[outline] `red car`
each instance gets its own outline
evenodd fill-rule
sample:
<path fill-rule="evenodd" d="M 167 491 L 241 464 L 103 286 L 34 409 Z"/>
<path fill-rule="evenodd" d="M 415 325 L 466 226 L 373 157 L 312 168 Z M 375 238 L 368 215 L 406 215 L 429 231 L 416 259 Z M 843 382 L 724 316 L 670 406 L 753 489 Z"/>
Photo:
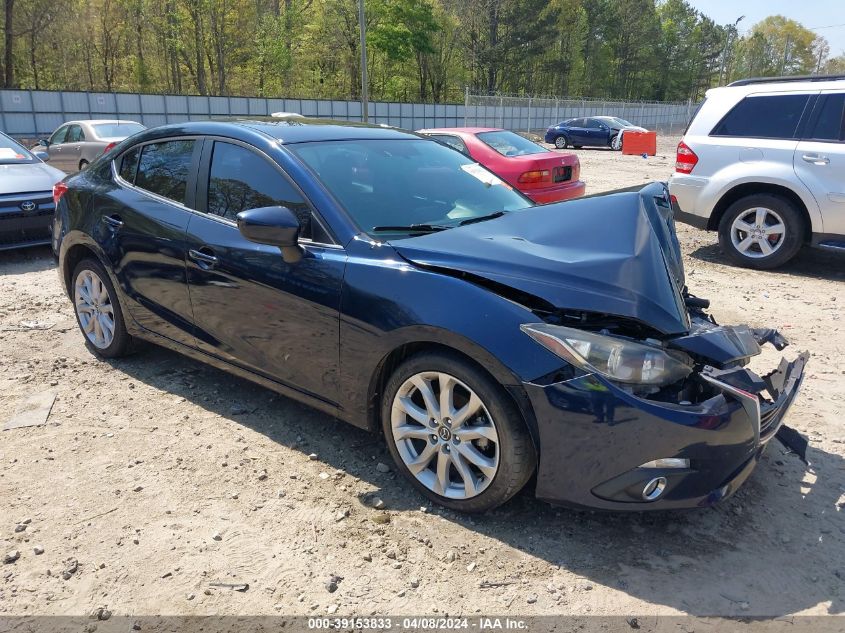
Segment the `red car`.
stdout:
<path fill-rule="evenodd" d="M 422 134 L 429 136 L 461 152 L 482 164 L 536 203 L 543 204 L 576 198 L 585 194 L 585 183 L 580 180 L 580 163 L 577 155 L 551 151 L 513 132 L 495 128 L 469 128 L 441 128 L 417 130 Z"/>

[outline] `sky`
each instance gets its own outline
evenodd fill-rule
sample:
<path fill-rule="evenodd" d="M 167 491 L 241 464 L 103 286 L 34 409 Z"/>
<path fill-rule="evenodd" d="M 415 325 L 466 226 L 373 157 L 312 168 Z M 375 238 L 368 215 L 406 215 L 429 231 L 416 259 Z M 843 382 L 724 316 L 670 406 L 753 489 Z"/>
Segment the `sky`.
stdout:
<path fill-rule="evenodd" d="M 719 24 L 731 24 L 742 15 L 746 17 L 739 25 L 740 34 L 744 34 L 756 23 L 770 15 L 781 15 L 794 20 L 826 38 L 830 44 L 830 57 L 845 54 L 845 0 L 689 0 L 690 4 Z"/>

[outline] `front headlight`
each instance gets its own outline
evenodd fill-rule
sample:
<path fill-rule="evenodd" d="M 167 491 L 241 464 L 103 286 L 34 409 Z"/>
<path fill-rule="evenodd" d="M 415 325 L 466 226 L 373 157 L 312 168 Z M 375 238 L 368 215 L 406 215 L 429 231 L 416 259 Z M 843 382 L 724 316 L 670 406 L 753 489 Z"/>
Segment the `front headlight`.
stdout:
<path fill-rule="evenodd" d="M 575 366 L 591 373 L 598 373 L 615 382 L 631 385 L 640 385 L 652 387 L 660 387 L 674 383 L 686 377 L 692 372 L 693 364 L 689 356 L 681 352 L 665 350 L 656 346 L 561 326 L 540 323 L 522 325 L 521 330 L 552 352 Z"/>

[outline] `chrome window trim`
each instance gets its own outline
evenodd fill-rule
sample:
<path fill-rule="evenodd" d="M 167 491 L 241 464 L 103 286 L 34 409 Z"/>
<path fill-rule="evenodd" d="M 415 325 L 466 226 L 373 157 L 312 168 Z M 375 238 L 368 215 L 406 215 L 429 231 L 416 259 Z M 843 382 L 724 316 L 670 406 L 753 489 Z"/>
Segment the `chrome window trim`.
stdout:
<path fill-rule="evenodd" d="M 203 137 L 175 137 L 171 139 L 161 139 L 137 144 L 132 146 L 110 161 L 110 166 L 112 178 L 117 184 L 157 201 L 165 203 L 182 210 L 206 219 L 210 219 L 227 226 L 237 229 L 236 223 L 223 217 L 193 209 L 183 204 L 137 186 L 122 179 L 117 166 L 118 161 L 129 151 L 146 145 L 169 140 L 185 140 L 202 141 Z M 304 246 L 325 248 L 335 250 L 345 250 L 341 244 L 315 242 L 309 238 L 299 238 L 298 243 Z M 313 213 L 312 217 L 319 222 L 324 231 L 329 234 L 318 217 L 314 212 L 313 206 L 302 193 L 303 198 Z M 294 185 L 300 194 L 299 188 Z"/>

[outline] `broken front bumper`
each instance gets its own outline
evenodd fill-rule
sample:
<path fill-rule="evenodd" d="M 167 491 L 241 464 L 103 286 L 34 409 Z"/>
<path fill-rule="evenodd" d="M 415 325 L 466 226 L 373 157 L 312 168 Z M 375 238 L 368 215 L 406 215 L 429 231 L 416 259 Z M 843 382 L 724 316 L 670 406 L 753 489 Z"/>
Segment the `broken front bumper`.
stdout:
<path fill-rule="evenodd" d="M 801 384 L 808 354 L 804 353 L 790 363 L 784 359 L 776 370 L 760 378 L 748 369 L 718 370 L 706 367 L 697 378 L 712 385 L 715 395 L 697 404 L 675 404 L 636 397 L 600 376 L 593 374 L 551 384 L 524 383 L 536 416 L 540 450 L 536 495 L 553 503 L 596 509 L 634 511 L 711 506 L 733 494 L 751 473 L 769 440 L 776 436 Z M 686 468 L 642 468 L 644 464 L 667 457 L 689 460 Z M 666 481 L 661 495 L 646 501 L 643 492 L 647 484 L 658 477 Z M 790 447 L 800 443 L 800 436 L 792 431 Z"/>

